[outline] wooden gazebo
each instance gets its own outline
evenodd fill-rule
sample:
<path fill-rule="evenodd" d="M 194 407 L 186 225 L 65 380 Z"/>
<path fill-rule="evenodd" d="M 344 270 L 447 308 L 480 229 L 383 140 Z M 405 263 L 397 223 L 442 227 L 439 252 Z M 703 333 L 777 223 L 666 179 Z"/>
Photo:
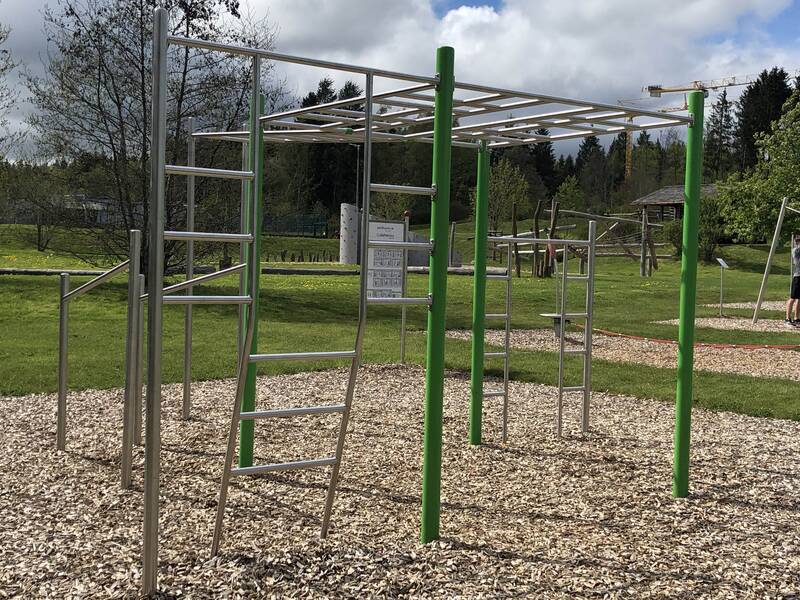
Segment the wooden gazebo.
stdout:
<path fill-rule="evenodd" d="M 682 218 L 683 214 L 684 194 L 684 185 L 665 186 L 633 201 L 631 204 L 639 210 L 647 210 L 649 218 L 653 220 L 657 214 L 660 221 Z M 701 197 L 716 196 L 717 192 L 717 187 L 713 184 L 703 184 L 701 187 Z"/>

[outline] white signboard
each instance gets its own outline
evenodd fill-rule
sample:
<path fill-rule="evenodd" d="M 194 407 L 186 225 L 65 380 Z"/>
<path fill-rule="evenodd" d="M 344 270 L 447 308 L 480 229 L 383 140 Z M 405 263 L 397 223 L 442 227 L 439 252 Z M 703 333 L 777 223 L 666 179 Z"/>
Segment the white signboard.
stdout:
<path fill-rule="evenodd" d="M 393 249 L 369 248 L 368 254 L 367 296 L 375 298 L 397 298 L 402 297 L 404 288 L 404 269 L 403 250 Z M 378 221 L 371 221 L 369 225 L 369 241 L 405 241 L 405 222 Z"/>

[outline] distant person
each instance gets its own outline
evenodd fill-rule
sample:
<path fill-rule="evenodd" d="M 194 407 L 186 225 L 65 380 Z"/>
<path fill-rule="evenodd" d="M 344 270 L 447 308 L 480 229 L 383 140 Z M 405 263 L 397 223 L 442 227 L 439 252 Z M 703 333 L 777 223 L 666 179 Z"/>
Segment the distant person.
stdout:
<path fill-rule="evenodd" d="M 792 242 L 791 258 L 792 272 L 792 277 L 790 289 L 790 297 L 787 302 L 785 323 L 790 326 L 799 326 L 798 315 L 800 307 L 800 235 L 794 234 Z"/>

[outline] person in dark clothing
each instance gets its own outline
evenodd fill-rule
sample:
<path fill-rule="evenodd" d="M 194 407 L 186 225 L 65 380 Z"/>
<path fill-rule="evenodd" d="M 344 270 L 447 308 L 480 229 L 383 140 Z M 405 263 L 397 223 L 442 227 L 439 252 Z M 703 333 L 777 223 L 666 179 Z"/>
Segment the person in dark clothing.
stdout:
<path fill-rule="evenodd" d="M 785 321 L 788 325 L 793 326 L 800 325 L 798 318 L 798 314 L 800 311 L 800 235 L 793 235 L 791 255 L 792 275 L 790 290 L 790 296 L 786 306 L 786 316 Z"/>

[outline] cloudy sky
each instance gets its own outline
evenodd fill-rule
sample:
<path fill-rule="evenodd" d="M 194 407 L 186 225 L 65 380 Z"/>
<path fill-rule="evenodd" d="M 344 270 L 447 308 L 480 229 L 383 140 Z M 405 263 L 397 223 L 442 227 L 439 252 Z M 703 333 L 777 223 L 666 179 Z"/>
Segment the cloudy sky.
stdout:
<path fill-rule="evenodd" d="M 793 71 L 800 69 L 800 0 L 545 0 L 242 0 L 242 7 L 257 17 L 267 16 L 278 28 L 277 51 L 417 73 L 432 73 L 436 46 L 453 45 L 456 53 L 456 76 L 459 80 L 609 102 L 641 96 L 640 87 L 651 83 L 680 84 L 695 80 L 754 73 L 777 64 Z M 0 23 L 12 27 L 9 46 L 16 58 L 36 69 L 47 49 L 41 33 L 41 11 L 46 4 L 54 5 L 56 0 L 0 0 Z M 322 76 L 329 75 L 341 83 L 346 76 L 309 69 L 290 68 L 284 72 L 294 93 L 303 94 Z M 679 105 L 683 98 L 672 96 L 666 102 Z M 22 119 L 27 109 L 24 104 L 14 119 Z"/>

